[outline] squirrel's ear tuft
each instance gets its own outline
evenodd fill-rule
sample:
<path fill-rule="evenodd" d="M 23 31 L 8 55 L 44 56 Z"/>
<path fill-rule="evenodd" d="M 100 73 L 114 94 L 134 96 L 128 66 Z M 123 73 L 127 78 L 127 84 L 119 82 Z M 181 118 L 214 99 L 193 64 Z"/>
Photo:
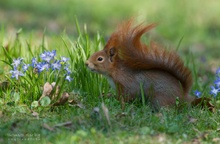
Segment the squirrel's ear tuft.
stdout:
<path fill-rule="evenodd" d="M 113 62 L 113 58 L 115 57 L 116 53 L 116 51 L 114 47 L 112 48 L 110 48 L 109 51 L 109 57 L 111 62 Z"/>
<path fill-rule="evenodd" d="M 133 33 L 131 33 L 133 44 L 138 48 L 142 48 L 140 47 L 141 43 L 140 40 L 142 35 L 150 30 L 156 26 L 158 24 L 153 23 L 152 24 L 145 26 L 142 24 L 139 25 L 135 27 L 130 31 Z"/>

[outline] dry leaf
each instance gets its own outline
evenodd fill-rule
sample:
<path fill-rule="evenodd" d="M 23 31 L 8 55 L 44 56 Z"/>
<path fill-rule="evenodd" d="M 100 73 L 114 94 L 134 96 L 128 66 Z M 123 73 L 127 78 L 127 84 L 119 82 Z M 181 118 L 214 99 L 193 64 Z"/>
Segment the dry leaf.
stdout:
<path fill-rule="evenodd" d="M 198 132 L 200 135 L 198 137 L 194 138 L 194 141 L 198 141 L 202 139 L 207 139 L 207 138 L 209 134 L 208 132 L 202 132 L 204 133 Z M 196 130 L 197 132 L 197 129 L 193 129 Z"/>
<path fill-rule="evenodd" d="M 51 84 L 52 88 L 54 88 L 56 84 L 56 82 L 52 82 Z"/>
<path fill-rule="evenodd" d="M 110 127 L 111 124 L 110 121 L 108 108 L 103 104 L 105 103 L 102 103 L 101 106 L 107 121 Z"/>
<path fill-rule="evenodd" d="M 160 143 L 164 143 L 166 141 L 166 137 L 162 135 L 158 135 L 157 138 L 158 142 Z"/>
<path fill-rule="evenodd" d="M 82 109 L 85 109 L 85 106 L 81 103 L 76 104 L 74 105 Z"/>
<path fill-rule="evenodd" d="M 74 105 L 78 103 L 78 101 L 74 99 L 72 99 L 68 101 L 68 103 Z"/>
<path fill-rule="evenodd" d="M 108 92 L 110 93 L 105 94 L 107 93 L 102 93 L 101 96 L 102 97 L 110 98 L 114 96 L 113 93 L 112 93 Z"/>
<path fill-rule="evenodd" d="M 220 138 L 213 138 L 213 140 L 212 141 L 216 143 L 216 142 L 220 142 Z"/>
<path fill-rule="evenodd" d="M 77 95 L 74 95 L 73 99 L 69 100 L 68 103 L 72 105 L 76 106 L 82 109 L 85 109 L 85 106 L 77 99 Z"/>
<path fill-rule="evenodd" d="M 56 125 L 54 126 L 56 127 L 69 127 L 73 126 L 73 125 L 72 121 L 69 121 L 64 123 L 60 123 Z"/>
<path fill-rule="evenodd" d="M 45 123 L 41 126 L 44 128 L 50 131 L 54 131 L 54 129 L 55 128 L 51 127 Z"/>
<path fill-rule="evenodd" d="M 9 88 L 10 84 L 8 81 L 2 81 L 4 82 L 0 82 L 0 89 L 4 90 L 3 91 Z"/>
<path fill-rule="evenodd" d="M 49 82 L 47 82 L 44 84 L 42 96 L 40 97 L 38 101 L 40 101 L 43 97 L 48 96 L 50 96 L 50 94 L 53 89 Z"/>
<path fill-rule="evenodd" d="M 44 85 L 43 90 L 43 94 L 41 95 L 45 96 L 49 96 L 51 92 L 53 89 L 52 85 L 48 82 L 47 81 Z"/>
<path fill-rule="evenodd" d="M 215 107 L 214 106 L 211 102 L 211 99 L 209 98 L 204 97 L 202 98 L 198 98 L 192 101 L 194 102 L 190 103 L 193 105 L 191 106 L 199 106 L 197 105 L 201 106 L 201 108 L 207 107 L 208 108 L 210 112 L 214 112 L 215 111 Z"/>
<path fill-rule="evenodd" d="M 60 88 L 59 86 L 56 86 L 56 90 L 54 96 L 53 94 L 53 99 L 57 98 L 58 94 L 59 94 Z"/>
<path fill-rule="evenodd" d="M 3 117 L 3 113 L 4 112 L 0 111 L 0 118 Z"/>
<path fill-rule="evenodd" d="M 33 111 L 32 112 L 32 116 L 37 117 L 35 118 L 39 119 L 39 114 L 37 112 Z"/>
<path fill-rule="evenodd" d="M 153 138 L 156 142 L 162 144 L 166 143 L 167 138 L 166 135 L 162 134 L 156 134 L 158 135 L 154 135 Z"/>
<path fill-rule="evenodd" d="M 128 114 L 124 112 L 120 113 L 119 113 L 114 116 L 117 118 L 119 118 L 127 116 Z"/>
<path fill-rule="evenodd" d="M 194 123 L 198 121 L 198 119 L 191 117 L 189 117 L 189 121 L 190 123 Z"/>
<path fill-rule="evenodd" d="M 199 141 L 202 141 L 197 138 L 194 139 L 192 139 L 192 144 L 201 144 L 201 142 Z"/>
<path fill-rule="evenodd" d="M 69 94 L 65 92 L 61 95 L 63 96 L 56 102 L 51 106 L 56 106 L 63 105 L 68 101 L 69 95 Z"/>

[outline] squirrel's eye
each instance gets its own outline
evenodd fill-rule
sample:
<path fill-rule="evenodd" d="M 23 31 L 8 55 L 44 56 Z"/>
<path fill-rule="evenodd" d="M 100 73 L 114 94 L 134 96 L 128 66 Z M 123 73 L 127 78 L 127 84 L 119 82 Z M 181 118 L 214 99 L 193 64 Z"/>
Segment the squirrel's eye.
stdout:
<path fill-rule="evenodd" d="M 98 60 L 99 61 L 103 61 L 103 58 L 102 57 L 98 57 L 97 61 Z"/>

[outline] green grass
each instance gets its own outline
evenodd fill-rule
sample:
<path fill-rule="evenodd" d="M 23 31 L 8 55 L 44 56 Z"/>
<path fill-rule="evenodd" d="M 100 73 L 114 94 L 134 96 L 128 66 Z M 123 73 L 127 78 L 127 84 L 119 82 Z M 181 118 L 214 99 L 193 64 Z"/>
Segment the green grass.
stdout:
<path fill-rule="evenodd" d="M 162 109 L 158 112 L 152 112 L 150 107 L 139 104 L 127 104 L 124 112 L 120 108 L 120 103 L 112 97 L 108 98 L 108 95 L 114 95 L 108 84 L 104 78 L 98 74 L 94 74 L 87 70 L 84 64 L 85 60 L 89 57 L 92 52 L 100 49 L 104 46 L 103 38 L 99 35 L 91 39 L 87 33 L 83 32 L 78 28 L 78 38 L 72 41 L 68 36 L 64 34 L 59 37 L 53 37 L 50 44 L 46 39 L 46 35 L 41 37 L 43 40 L 37 45 L 31 43 L 31 38 L 25 39 L 21 32 L 18 39 L 13 41 L 11 45 L 7 49 L 8 56 L 1 57 L 4 61 L 9 61 L 8 57 L 14 57 L 18 56 L 26 58 L 29 62 L 33 56 L 36 56 L 45 49 L 56 49 L 58 55 L 69 57 L 71 67 L 74 73 L 74 81 L 65 87 L 65 91 L 72 92 L 78 92 L 77 98 L 79 102 L 76 104 L 65 105 L 53 108 L 40 106 L 36 108 L 31 108 L 31 101 L 40 99 L 39 93 L 34 93 L 34 99 L 27 91 L 22 88 L 22 82 L 19 86 L 10 82 L 6 89 L 1 89 L 0 106 L 1 125 L 0 142 L 35 143 L 88 143 L 178 143 L 198 141 L 203 143 L 218 142 L 220 123 L 219 111 L 212 113 L 207 110 L 200 110 L 200 108 L 184 108 L 180 111 L 173 108 L 167 109 Z M 20 99 L 16 101 L 12 94 L 14 90 L 20 93 Z M 5 68 L 4 73 L 10 78 L 8 72 L 11 68 L 4 63 Z M 108 110 L 109 119 L 106 115 L 106 112 L 102 105 L 104 103 Z M 188 65 L 196 72 L 196 66 L 188 63 Z M 55 40 L 59 47 L 51 46 Z M 39 116 L 33 116 L 33 111 L 37 112 Z M 201 87 L 195 85 L 194 88 L 200 88 L 204 86 L 200 83 Z M 205 89 L 204 94 L 208 94 L 208 89 Z M 18 55 L 18 48 L 20 48 L 21 53 Z M 190 59 L 188 55 L 185 59 Z M 39 84 L 43 85 L 45 81 Z M 6 80 L 3 76 L 2 80 Z M 19 88 L 24 90 L 19 91 Z M 12 79 L 10 80 L 17 81 Z"/>
<path fill-rule="evenodd" d="M 193 95 L 193 90 L 197 89 L 201 91 L 203 96 L 211 97 L 209 93 L 211 85 L 215 79 L 214 70 L 220 66 L 219 59 L 219 29 L 220 21 L 218 17 L 219 10 L 218 5 L 218 1 L 206 2 L 205 0 L 192 2 L 171 0 L 170 2 L 161 1 L 143 1 L 139 3 L 112 1 L 110 2 L 98 0 L 89 2 L 87 1 L 72 1 L 66 0 L 62 3 L 56 0 L 52 2 L 43 0 L 33 1 L 20 0 L 19 3 L 15 0 L 0 1 L 0 5 L 1 11 L 6 15 L 0 15 L 0 22 L 1 26 L 0 35 L 0 60 L 6 61 L 0 63 L 0 143 L 113 143 L 191 143 L 195 142 L 206 143 L 220 143 L 220 110 L 219 95 L 213 101 L 216 107 L 216 111 L 212 113 L 205 109 L 185 107 L 180 111 L 174 108 L 162 109 L 157 112 L 152 112 L 152 110 L 148 105 L 140 104 L 127 104 L 124 111 L 121 110 L 120 102 L 113 98 L 115 92 L 110 87 L 105 78 L 100 75 L 91 72 L 87 70 L 84 63 L 92 53 L 103 48 L 105 42 L 109 35 L 121 21 L 121 19 L 126 19 L 133 15 L 140 15 L 138 19 L 145 20 L 147 19 L 147 23 L 155 22 L 159 22 L 159 26 L 154 30 L 150 32 L 150 36 L 143 38 L 146 42 L 150 39 L 156 39 L 166 46 L 174 48 L 177 47 L 178 52 L 193 72 L 194 82 L 191 94 Z M 65 83 L 63 89 L 77 102 L 56 107 L 45 106 L 31 107 L 32 102 L 37 100 L 41 97 L 42 91 L 41 87 L 48 81 L 51 83 L 56 79 L 46 77 L 32 80 L 36 82 L 33 86 L 27 81 L 30 79 L 22 79 L 19 81 L 10 78 L 9 72 L 11 68 L 6 62 L 10 63 L 13 58 L 22 57 L 29 63 L 33 57 L 36 57 L 45 50 L 53 50 L 57 50 L 57 57 L 64 56 L 70 58 L 70 66 L 73 73 L 74 80 L 70 83 Z M 53 21 L 59 28 L 52 29 L 47 23 Z M 110 9 L 105 8 L 106 2 Z M 200 60 L 201 58 L 206 59 L 205 62 Z M 5 17 L 13 17 L 9 20 Z M 9 83 L 2 83 L 5 81 L 9 81 Z M 109 110 L 107 114 L 105 107 Z M 52 9 L 48 8 L 49 3 Z M 76 16 L 79 22 L 76 22 Z M 61 85 L 62 81 L 57 84 Z M 180 5 L 183 9 L 179 9 Z"/>

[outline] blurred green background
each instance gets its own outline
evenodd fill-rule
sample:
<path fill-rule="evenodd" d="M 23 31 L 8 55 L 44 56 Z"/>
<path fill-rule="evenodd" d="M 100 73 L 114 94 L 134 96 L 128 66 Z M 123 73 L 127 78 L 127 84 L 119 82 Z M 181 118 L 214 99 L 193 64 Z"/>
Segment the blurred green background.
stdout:
<path fill-rule="evenodd" d="M 137 17 L 137 21 L 149 23 L 155 22 L 159 24 L 155 30 L 153 30 L 152 35 L 165 42 L 169 46 L 177 46 L 183 36 L 183 40 L 180 47 L 191 50 L 196 55 L 201 55 L 205 54 L 207 56 L 203 56 L 219 61 L 220 47 L 220 20 L 219 16 L 220 12 L 220 2 L 217 0 L 206 1 L 208 0 L 192 0 L 194 1 L 184 0 L 179 1 L 175 0 L 159 0 L 155 1 L 151 0 L 148 1 L 144 0 L 135 1 L 101 0 L 24 0 L 0 0 L 0 26 L 5 30 L 7 35 L 14 34 L 21 27 L 24 33 L 33 33 L 42 34 L 46 27 L 47 35 L 59 35 L 65 31 L 70 37 L 77 37 L 75 22 L 75 17 L 77 18 L 82 29 L 86 28 L 90 36 L 94 36 L 98 32 L 102 35 L 107 38 L 120 22 L 128 19 L 131 17 Z"/>
<path fill-rule="evenodd" d="M 197 89 L 202 91 L 204 95 L 208 94 L 210 82 L 213 82 L 215 70 L 220 66 L 220 0 L 214 0 L 132 0 L 40 0 L 0 0 L 0 81 L 10 80 L 10 78 L 6 78 L 9 74 L 11 67 L 3 62 L 4 60 L 8 61 L 7 52 L 13 58 L 22 57 L 29 61 L 33 58 L 32 51 L 35 56 L 42 52 L 45 48 L 49 50 L 57 50 L 58 55 L 67 56 L 71 58 L 74 72 L 74 82 L 68 85 L 74 96 L 79 94 L 80 103 L 76 102 L 78 106 L 68 106 L 52 110 L 38 108 L 39 115 L 29 111 L 29 107 L 28 100 L 32 101 L 33 96 L 41 96 L 35 93 L 35 88 L 41 86 L 41 81 L 27 93 L 34 93 L 35 95 L 27 94 L 19 80 L 15 88 L 13 84 L 11 89 L 4 91 L 0 91 L 0 106 L 3 110 L 0 109 L 0 123 L 2 123 L 0 135 L 0 142 L 4 143 L 4 137 L 15 133 L 28 134 L 34 133 L 41 134 L 41 143 L 51 143 L 55 142 L 70 143 L 75 140 L 85 140 L 85 143 L 99 142 L 120 143 L 135 143 L 143 141 L 149 143 L 162 139 L 170 143 L 191 143 L 195 142 L 214 143 L 214 139 L 219 143 L 219 110 L 215 113 L 211 114 L 207 111 L 202 111 L 184 109 L 179 115 L 176 110 L 162 111 L 159 113 L 152 113 L 151 109 L 145 106 L 139 107 L 133 105 L 128 105 L 125 112 L 121 113 L 120 104 L 115 100 L 108 97 L 114 94 L 110 90 L 106 80 L 86 70 L 84 63 L 86 54 L 102 47 L 98 33 L 107 40 L 110 35 L 122 21 L 127 20 L 132 17 L 136 18 L 137 22 L 154 23 L 158 23 L 157 27 L 149 32 L 147 36 L 143 40 L 149 37 L 160 42 L 166 47 L 176 48 L 180 44 L 178 52 L 192 70 L 194 75 L 194 84 L 192 91 Z M 108 125 L 103 112 L 100 106 L 103 101 L 109 109 L 110 119 L 112 123 L 112 128 Z M 77 19 L 82 32 L 86 30 L 89 35 L 83 35 L 81 40 L 77 32 L 76 19 Z M 15 103 L 12 96 L 17 89 L 20 94 L 22 103 Z M 59 126 L 68 121 L 72 122 L 66 126 Z M 96 106 L 100 107 L 100 112 L 95 110 Z M 70 49 L 71 54 L 68 55 Z"/>

